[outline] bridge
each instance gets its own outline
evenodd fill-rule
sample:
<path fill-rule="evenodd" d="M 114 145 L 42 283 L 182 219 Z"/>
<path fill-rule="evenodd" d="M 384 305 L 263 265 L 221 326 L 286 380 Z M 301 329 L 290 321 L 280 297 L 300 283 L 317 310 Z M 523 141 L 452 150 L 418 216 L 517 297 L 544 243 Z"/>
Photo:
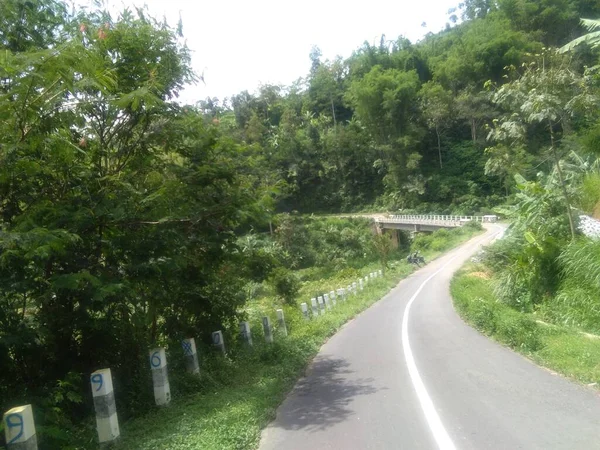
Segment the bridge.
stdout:
<path fill-rule="evenodd" d="M 388 217 L 376 217 L 374 219 L 379 229 L 402 230 L 417 232 L 430 232 L 435 231 L 441 228 L 455 228 L 460 227 L 469 222 L 477 222 L 484 223 L 497 221 L 497 216 L 493 215 L 477 216 L 432 215 L 393 215 Z"/>

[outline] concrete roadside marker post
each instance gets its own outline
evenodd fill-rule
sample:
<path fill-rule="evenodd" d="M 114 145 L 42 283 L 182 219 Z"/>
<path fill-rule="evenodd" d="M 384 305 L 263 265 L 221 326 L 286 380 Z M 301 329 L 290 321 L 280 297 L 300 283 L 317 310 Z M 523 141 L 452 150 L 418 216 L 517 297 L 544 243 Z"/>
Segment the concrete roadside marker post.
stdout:
<path fill-rule="evenodd" d="M 318 316 L 319 314 L 318 306 L 316 298 L 311 298 L 311 304 L 312 314 L 313 318 Z"/>
<path fill-rule="evenodd" d="M 358 283 L 354 282 L 352 284 L 352 289 L 353 295 L 357 296 L 357 284 Z"/>
<path fill-rule="evenodd" d="M 382 277 L 383 276 L 382 269 L 380 269 L 378 270 L 379 276 L 380 277 Z"/>
<path fill-rule="evenodd" d="M 265 316 L 262 319 L 263 328 L 264 332 L 265 340 L 268 343 L 273 343 L 273 339 L 271 323 L 269 317 Z"/>
<path fill-rule="evenodd" d="M 308 306 L 305 302 L 300 304 L 301 308 L 302 314 L 305 320 L 310 320 L 309 314 L 308 311 Z M 313 307 L 313 315 L 314 313 L 314 305 Z M 311 301 L 314 300 L 316 299 L 311 299 Z"/>
<path fill-rule="evenodd" d="M 32 411 L 32 406 L 29 404 L 23 406 L 15 407 L 9 410 L 4 414 L 3 419 L 5 431 L 5 437 L 7 445 L 7 450 L 38 450 L 36 431 Z"/>
<path fill-rule="evenodd" d="M 324 302 L 327 309 L 331 309 L 331 305 L 329 299 L 329 294 L 325 293 L 323 296 Z"/>
<path fill-rule="evenodd" d="M 362 291 L 364 289 L 363 284 L 363 279 L 361 279 L 363 278 L 359 279 L 359 289 Z"/>
<path fill-rule="evenodd" d="M 283 309 L 277 309 L 276 312 L 277 317 L 278 321 L 278 326 L 284 336 L 288 336 L 288 332 L 287 327 L 285 321 L 284 313 Z"/>
<path fill-rule="evenodd" d="M 189 338 L 182 340 L 181 344 L 183 349 L 186 369 L 189 373 L 196 374 L 200 374 L 200 370 L 199 365 L 197 351 L 194 338 Z"/>
<path fill-rule="evenodd" d="M 245 321 L 244 322 L 240 322 L 239 326 L 240 330 L 240 336 L 243 342 L 247 344 L 248 345 L 252 346 L 253 344 L 250 325 L 249 322 Z"/>
<path fill-rule="evenodd" d="M 168 377 L 168 371 L 167 366 L 166 353 L 164 348 L 157 348 L 149 351 L 150 358 L 150 362 L 152 374 L 154 390 L 155 402 L 157 406 L 169 405 L 171 399 L 170 388 Z"/>
<path fill-rule="evenodd" d="M 323 296 L 318 296 L 317 300 L 318 300 L 319 311 L 320 315 L 326 314 L 325 313 L 325 305 Z"/>
<path fill-rule="evenodd" d="M 337 301 L 336 294 L 334 290 L 331 290 L 329 296 L 330 294 L 331 301 L 333 306 L 335 306 L 337 305 Z"/>
<path fill-rule="evenodd" d="M 226 352 L 225 345 L 223 336 L 222 331 L 216 331 L 211 334 L 213 345 L 216 346 L 225 356 Z"/>
<path fill-rule="evenodd" d="M 90 381 L 95 410 L 98 439 L 100 444 L 114 441 L 120 436 L 120 432 L 116 407 L 111 373 L 111 369 L 101 369 L 90 374 Z"/>

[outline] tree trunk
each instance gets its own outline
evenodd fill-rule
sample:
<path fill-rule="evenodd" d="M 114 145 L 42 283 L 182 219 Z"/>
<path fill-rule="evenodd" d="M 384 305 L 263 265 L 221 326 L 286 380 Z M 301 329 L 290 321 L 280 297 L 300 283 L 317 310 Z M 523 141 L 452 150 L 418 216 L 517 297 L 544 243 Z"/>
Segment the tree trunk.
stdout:
<path fill-rule="evenodd" d="M 557 154 L 555 146 L 555 142 L 553 129 L 551 120 L 549 122 L 551 142 L 551 147 L 561 188 L 564 197 L 567 205 L 567 214 L 569 222 L 572 241 L 575 239 L 575 228 L 571 210 L 571 206 L 569 197 L 564 180 L 561 167 L 560 166 L 560 161 Z"/>
<path fill-rule="evenodd" d="M 476 122 L 474 118 L 472 119 L 471 120 L 471 130 L 473 143 L 475 143 L 477 138 Z"/>
<path fill-rule="evenodd" d="M 336 118 L 334 105 L 332 96 L 331 98 L 330 96 L 332 111 L 333 120 L 334 124 L 334 127 L 336 127 Z"/>
<path fill-rule="evenodd" d="M 436 124 L 435 129 L 437 138 L 438 148 L 439 159 L 440 167 L 441 168 L 443 167 L 442 162 L 441 143 L 439 130 L 439 126 L 437 125 Z"/>

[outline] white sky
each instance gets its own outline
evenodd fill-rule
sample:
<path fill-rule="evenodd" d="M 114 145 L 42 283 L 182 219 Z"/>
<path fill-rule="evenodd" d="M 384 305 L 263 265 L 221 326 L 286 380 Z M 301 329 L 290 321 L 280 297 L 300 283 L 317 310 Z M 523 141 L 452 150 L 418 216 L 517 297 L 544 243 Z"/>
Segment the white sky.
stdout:
<path fill-rule="evenodd" d="M 192 103 L 210 96 L 222 99 L 245 90 L 252 92 L 261 84 L 291 84 L 294 80 L 307 75 L 310 67 L 309 53 L 314 44 L 323 52 L 322 60 L 334 58 L 338 55 L 346 58 L 366 40 L 377 45 L 382 34 L 390 41 L 402 35 L 414 42 L 430 31 L 436 32 L 442 29 L 448 20 L 448 9 L 457 5 L 460 0 L 362 0 L 358 2 L 335 0 L 305 0 L 301 2 L 266 0 L 108 0 L 109 4 L 120 9 L 125 5 L 147 5 L 152 15 L 161 18 L 165 16 L 170 24 L 176 25 L 180 13 L 183 20 L 183 32 L 189 48 L 193 51 L 192 64 L 196 73 L 204 73 L 206 86 L 201 82 L 185 90 L 182 100 Z M 420 26 L 425 21 L 427 28 Z"/>

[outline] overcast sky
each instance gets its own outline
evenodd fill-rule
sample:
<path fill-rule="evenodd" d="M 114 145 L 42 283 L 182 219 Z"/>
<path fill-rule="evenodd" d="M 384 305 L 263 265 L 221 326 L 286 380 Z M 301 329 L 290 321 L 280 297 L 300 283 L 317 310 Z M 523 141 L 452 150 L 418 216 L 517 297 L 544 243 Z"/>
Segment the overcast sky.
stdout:
<path fill-rule="evenodd" d="M 113 8 L 122 9 L 123 5 L 147 5 L 154 16 L 165 16 L 170 24 L 175 25 L 181 13 L 184 34 L 189 48 L 193 51 L 192 64 L 197 73 L 204 73 L 205 82 L 186 89 L 184 99 L 192 103 L 210 96 L 222 99 L 245 90 L 253 91 L 261 84 L 271 83 L 288 85 L 307 74 L 310 66 L 309 53 L 314 44 L 322 50 L 323 59 L 332 59 L 337 55 L 347 57 L 366 40 L 377 45 L 380 35 L 385 34 L 386 39 L 394 40 L 401 34 L 414 42 L 430 31 L 436 32 L 442 29 L 448 20 L 448 9 L 458 4 L 459 0 L 364 0 L 357 2 L 334 0 L 304 0 L 300 2 L 281 0 L 107 0 Z"/>

